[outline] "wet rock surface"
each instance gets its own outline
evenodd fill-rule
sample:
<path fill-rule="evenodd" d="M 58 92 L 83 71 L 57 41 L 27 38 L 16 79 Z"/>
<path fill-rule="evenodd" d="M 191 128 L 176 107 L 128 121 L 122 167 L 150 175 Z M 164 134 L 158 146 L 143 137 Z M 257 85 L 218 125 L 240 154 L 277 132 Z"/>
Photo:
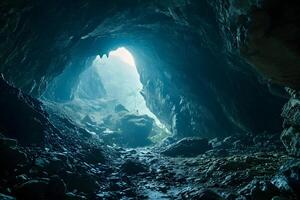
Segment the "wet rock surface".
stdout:
<path fill-rule="evenodd" d="M 118 1 L 51 1 L 1 0 L 0 5 L 0 109 L 0 198 L 28 200 L 73 199 L 205 199 L 250 200 L 254 199 L 293 200 L 299 199 L 300 112 L 299 93 L 292 90 L 291 98 L 283 109 L 284 127 L 280 141 L 277 132 L 281 130 L 281 120 L 279 114 L 286 96 L 282 91 L 282 85 L 273 85 L 269 80 L 299 90 L 299 1 L 262 0 L 258 1 L 219 0 L 185 1 L 180 0 L 166 1 L 148 0 Z M 103 123 L 107 126 L 98 126 L 89 116 L 79 117 L 86 126 L 79 126 L 68 117 L 45 105 L 33 97 L 41 97 L 51 82 L 50 95 L 52 100 L 68 101 L 74 98 L 73 90 L 79 85 L 78 77 L 97 55 L 102 56 L 121 46 L 129 46 L 136 59 L 141 81 L 144 85 L 142 93 L 149 107 L 172 132 L 174 137 L 167 142 L 168 146 L 160 145 L 145 147 L 149 142 L 148 138 L 154 122 L 147 117 L 130 113 L 120 106 L 115 109 L 116 114 Z M 80 96 L 86 98 L 102 96 L 105 92 L 98 77 L 94 77 L 93 91 L 85 87 Z M 263 76 L 253 70 L 251 64 L 262 71 Z M 68 75 L 59 78 L 59 74 L 66 70 Z M 204 137 L 217 137 L 210 141 Z M 200 136 L 204 138 L 186 138 Z M 111 125 L 111 130 L 105 129 Z"/>
<path fill-rule="evenodd" d="M 134 148 L 123 148 L 104 144 L 98 136 L 76 124 L 66 116 L 58 114 L 52 109 L 41 104 L 41 109 L 33 109 L 32 105 L 40 102 L 25 95 L 20 91 L 16 93 L 14 88 L 5 83 L 13 98 L 18 99 L 19 103 L 30 116 L 34 110 L 41 119 L 45 119 L 41 124 L 43 128 L 42 143 L 33 144 L 22 141 L 29 133 L 25 131 L 22 136 L 13 138 L 6 129 L 1 129 L 0 140 L 0 196 L 4 199 L 38 200 L 65 199 L 177 199 L 210 199 L 214 200 L 225 199 L 231 200 L 252 199 L 287 199 L 294 200 L 299 198 L 299 161 L 287 155 L 284 146 L 279 139 L 279 135 L 266 133 L 256 134 L 249 133 L 237 134 L 223 138 L 206 139 L 197 137 L 187 138 L 177 141 L 173 138 L 163 143 L 147 147 Z M 126 117 L 126 123 L 133 123 L 134 130 L 143 130 L 149 126 L 147 120 L 142 117 L 132 116 Z M 88 123 L 93 124 L 91 119 L 87 119 Z M 22 116 L 15 120 L 23 120 Z M 40 114 L 47 111 L 47 115 Z M 6 127 L 5 122 L 0 125 Z M 126 111 L 124 116 L 128 116 Z"/>
<path fill-rule="evenodd" d="M 110 153 L 105 152 L 106 147 L 100 144 L 101 148 L 100 160 L 88 159 L 92 146 L 83 146 L 75 150 L 68 146 L 58 151 L 53 148 L 42 147 L 28 148 L 16 145 L 14 141 L 12 146 L 2 144 L 1 149 L 8 149 L 13 148 L 19 153 L 24 152 L 26 159 L 20 163 L 7 167 L 5 171 L 1 170 L 0 192 L 7 199 L 46 199 L 196 199 L 210 200 L 233 199 L 297 199 L 299 183 L 299 162 L 292 159 L 286 155 L 284 148 L 280 146 L 275 149 L 272 145 L 268 145 L 268 135 L 263 137 L 266 144 L 263 148 L 261 143 L 255 143 L 252 138 L 237 145 L 233 145 L 237 142 L 231 142 L 226 145 L 215 145 L 200 154 L 184 156 L 180 155 L 165 156 L 163 148 L 159 146 L 131 149 L 113 148 Z M 238 139 L 231 138 L 215 139 L 209 143 L 220 141 L 225 142 Z M 219 154 L 220 150 L 226 150 L 226 154 Z M 106 159 L 102 161 L 103 152 Z M 208 146 L 208 139 L 204 143 Z M 2 140 L 10 140 L 6 138 Z"/>
<path fill-rule="evenodd" d="M 104 123 L 113 131 L 107 133 L 100 136 L 106 143 L 115 144 L 125 147 L 129 148 L 142 147 L 151 144 L 149 137 L 152 132 L 154 125 L 154 120 L 146 115 L 140 115 L 131 113 L 124 108 L 120 105 L 115 108 L 115 113 L 110 115 L 104 119 Z"/>
<path fill-rule="evenodd" d="M 29 144 L 42 143 L 44 138 L 45 131 L 53 132 L 57 131 L 48 120 L 47 113 L 43 110 L 41 102 L 24 93 L 10 85 L 4 78 L 0 73 L 0 93 L 1 97 L 0 102 L 1 109 L 0 118 L 0 131 L 5 135 L 14 138 L 18 139 L 19 143 Z"/>
<path fill-rule="evenodd" d="M 197 156 L 203 153 L 212 148 L 207 139 L 199 138 L 185 138 L 167 147 L 165 151 L 162 152 L 163 155 L 176 157 L 177 156 L 184 156 L 189 157 Z"/>
<path fill-rule="evenodd" d="M 300 157 L 300 131 L 299 127 L 300 123 L 300 114 L 299 116 L 300 110 L 300 102 L 298 94 L 298 92 L 290 89 L 289 91 L 291 95 L 291 96 L 290 100 L 286 103 L 281 114 L 284 120 L 283 127 L 284 125 L 284 130 L 283 130 L 281 135 L 281 139 L 287 150 L 291 155 L 295 156 Z"/>
<path fill-rule="evenodd" d="M 39 98 L 50 86 L 50 100 L 72 100 L 81 75 L 97 55 L 102 56 L 121 46 L 128 46 L 134 56 L 144 86 L 143 94 L 150 109 L 180 137 L 195 136 L 213 137 L 232 134 L 237 129 L 258 132 L 268 130 L 276 132 L 281 129 L 280 113 L 283 103 L 282 98 L 270 93 L 267 80 L 257 81 L 260 77 L 240 54 L 241 47 L 245 47 L 245 55 L 250 57 L 250 61 L 259 67 L 261 63 L 256 62 L 260 54 L 268 69 L 279 65 L 279 73 L 287 70 L 281 68 L 286 63 L 278 64 L 269 58 L 289 57 L 283 53 L 273 56 L 266 53 L 274 53 L 274 48 L 280 52 L 287 49 L 294 62 L 287 64 L 296 71 L 298 59 L 293 56 L 294 51 L 290 43 L 296 44 L 298 31 L 291 17 L 297 16 L 297 0 L 293 0 L 293 9 L 289 13 L 285 6 L 290 3 L 282 2 L 283 9 L 278 1 L 263 0 L 268 6 L 261 7 L 260 1 L 246 0 L 241 3 L 235 0 L 171 1 L 159 1 L 155 0 L 143 1 L 135 0 L 128 2 L 113 0 L 105 3 L 93 0 L 73 2 L 69 0 L 63 4 L 55 1 L 40 2 L 3 0 L 0 5 L 0 35 L 2 39 L 0 61 L 0 72 L 17 87 Z M 271 15 L 274 1 L 275 14 L 280 14 L 292 30 L 293 34 L 285 34 L 289 31 L 281 30 L 282 22 L 266 30 L 263 25 L 257 28 L 267 35 L 270 29 L 271 39 L 261 36 L 261 42 L 253 41 L 253 36 L 257 35 L 252 29 L 248 32 L 250 22 L 259 24 L 259 13 L 263 13 L 262 19 L 266 18 L 276 22 L 276 16 Z M 101 84 L 97 83 L 92 93 L 87 91 L 83 96 L 102 96 Z M 266 44 L 265 51 L 259 52 L 257 45 Z M 270 40 L 279 45 L 272 48 L 269 44 Z M 68 76 L 59 77 L 62 73 L 68 71 Z M 289 35 L 295 42 L 287 42 Z M 266 26 L 272 24 L 267 19 Z M 257 110 L 262 111 L 257 116 Z M 252 55 L 253 50 L 256 54 Z"/>

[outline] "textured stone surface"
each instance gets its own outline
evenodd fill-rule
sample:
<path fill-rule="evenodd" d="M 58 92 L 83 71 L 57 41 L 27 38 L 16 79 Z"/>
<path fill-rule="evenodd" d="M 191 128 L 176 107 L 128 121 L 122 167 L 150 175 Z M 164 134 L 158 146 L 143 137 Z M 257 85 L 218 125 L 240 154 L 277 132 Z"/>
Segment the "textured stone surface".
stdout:
<path fill-rule="evenodd" d="M 251 10 L 261 6 L 255 1 L 225 1 L 221 0 L 187 1 L 145 1 L 133 0 L 126 2 L 117 0 L 101 2 L 93 0 L 75 2 L 68 0 L 63 3 L 48 1 L 46 3 L 26 1 L 9 1 L 5 0 L 0 3 L 1 14 L 0 18 L 3 25 L 0 29 L 1 38 L 5 38 L 1 44 L 0 70 L 8 80 L 12 82 L 18 87 L 35 96 L 40 96 L 48 85 L 50 85 L 50 96 L 54 99 L 67 100 L 74 97 L 73 90 L 78 84 L 78 78 L 95 56 L 106 54 L 111 50 L 124 45 L 134 54 L 144 88 L 143 93 L 148 105 L 171 130 L 179 138 L 195 135 L 209 137 L 230 134 L 234 131 L 250 131 L 261 132 L 266 130 L 278 131 L 280 122 L 279 114 L 282 103 L 281 99 L 269 93 L 269 87 L 258 83 L 257 75 L 239 54 L 239 48 L 250 34 L 247 34 L 249 20 L 251 16 Z M 56 77 L 64 70 L 68 71 L 68 81 L 63 77 Z M 62 88 L 62 94 L 53 93 L 56 87 Z M 256 111 L 260 110 L 259 120 Z M 49 82 L 55 78 L 54 85 Z M 289 16 L 283 19 L 289 22 Z M 250 38 L 248 44 L 252 44 Z"/>
<path fill-rule="evenodd" d="M 3 134 L 10 137 L 18 139 L 20 143 L 32 144 L 37 143 L 42 143 L 45 138 L 44 137 L 45 131 L 55 132 L 56 130 L 51 123 L 50 123 L 46 112 L 42 109 L 42 103 L 10 85 L 0 76 L 0 93 L 1 97 L 0 102 L 1 111 L 0 116 L 0 129 Z"/>
<path fill-rule="evenodd" d="M 251 9 L 250 14 L 251 21 L 249 23 L 246 40 L 242 48 L 242 54 L 259 69 L 274 81 L 299 90 L 300 84 L 300 70 L 299 72 L 300 62 L 299 58 L 300 54 L 298 45 L 300 41 L 299 35 L 300 31 L 299 25 L 300 21 L 299 15 L 300 3 L 296 0 L 292 0 L 287 2 L 267 0 L 266 1 L 262 1 L 261 6 Z"/>
<path fill-rule="evenodd" d="M 296 195 L 297 198 L 300 198 L 300 194 L 299 190 L 300 184 L 300 163 L 299 159 L 295 159 L 297 160 L 290 160 L 280 167 L 280 169 L 277 175 L 272 179 L 272 183 L 282 191 L 284 191 L 284 192 Z"/>
<path fill-rule="evenodd" d="M 300 128 L 299 130 L 300 124 L 300 102 L 298 98 L 299 97 L 293 96 L 285 105 L 282 112 L 282 116 L 284 120 L 284 130 L 283 130 L 281 135 L 281 139 L 287 150 L 291 155 L 300 157 Z"/>
<path fill-rule="evenodd" d="M 11 196 L 5 195 L 0 193 L 0 198 L 3 200 L 14 200 L 17 199 Z"/>
<path fill-rule="evenodd" d="M 299 199 L 299 162 L 288 156 L 276 139 L 264 133 L 269 132 L 273 135 L 281 129 L 280 111 L 285 100 L 281 85 L 299 88 L 299 1 L 261 0 L 202 0 L 174 0 L 170 1 L 142 0 L 75 0 L 55 1 L 1 0 L 0 5 L 0 72 L 6 78 L 0 77 L 0 129 L 1 133 L 0 146 L 0 193 L 22 199 L 63 199 L 67 191 L 66 199 L 73 199 L 204 199 Z M 103 55 L 123 45 L 135 56 L 138 70 L 144 87 L 142 93 L 149 107 L 172 132 L 174 144 L 170 146 L 170 154 L 175 157 L 161 156 L 162 146 L 157 146 L 133 150 L 114 147 L 114 140 L 109 147 L 103 143 L 97 135 L 91 133 L 51 107 L 44 107 L 35 97 L 40 97 L 47 87 L 54 100 L 73 100 L 74 88 L 78 86 L 80 75 L 97 55 Z M 299 95 L 293 90 L 292 98 L 283 109 L 284 129 L 281 139 L 291 156 L 299 156 Z M 144 131 L 143 137 L 148 136 L 151 119 L 129 115 L 123 119 L 126 134 Z M 220 137 L 211 149 L 207 139 L 185 139 L 175 142 L 187 136 L 198 136 L 210 138 Z M 61 87 L 61 94 L 52 92 Z M 234 139 L 222 139 L 230 134 Z M 66 71 L 68 76 L 57 76 Z M 138 160 L 138 162 L 124 162 L 128 160 Z M 176 155 L 195 156 L 191 158 Z M 270 80 L 279 84 L 274 86 Z M 125 173 L 126 163 L 129 170 Z M 96 130 L 101 133 L 103 127 Z M 262 71 L 262 76 L 255 69 Z"/>
<path fill-rule="evenodd" d="M 185 138 L 175 143 L 168 146 L 162 153 L 163 155 L 175 157 L 178 156 L 187 156 L 187 157 L 191 156 L 191 157 L 199 155 L 204 153 L 208 150 L 212 148 L 210 144 L 208 144 L 208 140 L 207 139 L 199 138 Z"/>
<path fill-rule="evenodd" d="M 281 139 L 287 150 L 291 155 L 300 156 L 300 135 L 299 130 L 293 127 L 289 127 L 289 128 L 283 130 L 282 134 L 281 135 Z"/>

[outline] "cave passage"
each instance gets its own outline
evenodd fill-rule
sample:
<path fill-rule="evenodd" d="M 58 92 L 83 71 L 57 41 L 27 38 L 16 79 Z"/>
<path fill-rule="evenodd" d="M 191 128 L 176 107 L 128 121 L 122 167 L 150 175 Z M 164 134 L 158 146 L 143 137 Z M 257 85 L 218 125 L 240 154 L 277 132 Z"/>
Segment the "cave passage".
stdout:
<path fill-rule="evenodd" d="M 78 80 L 71 85 L 72 96 L 69 100 L 61 101 L 55 100 L 52 108 L 57 112 L 61 112 L 70 119 L 89 133 L 104 141 L 106 144 L 132 148 L 150 145 L 154 144 L 166 137 L 170 135 L 170 132 L 166 127 L 148 107 L 142 93 L 143 89 L 143 85 L 140 80 L 140 76 L 131 53 L 124 47 L 120 47 L 103 56 L 96 56 L 92 62 L 90 62 L 80 74 Z M 61 81 L 54 81 L 55 94 L 60 98 L 64 93 L 64 85 L 71 81 L 73 76 L 71 72 L 67 70 L 56 79 Z M 49 105 L 53 104 L 50 98 L 54 99 L 50 89 L 45 96 L 45 104 Z"/>
<path fill-rule="evenodd" d="M 300 17 L 300 0 L 108 0 L 44 0 L 0 0 L 0 200 L 206 200 L 300 200 Z"/>
<path fill-rule="evenodd" d="M 99 76 L 106 92 L 106 99 L 114 100 L 118 103 L 123 105 L 128 111 L 140 115 L 147 115 L 154 119 L 158 126 L 162 126 L 162 125 L 156 116 L 151 112 L 147 106 L 145 101 L 141 93 L 143 86 L 140 80 L 140 76 L 136 67 L 134 59 L 131 53 L 124 47 L 121 47 L 116 50 L 109 53 L 108 58 L 105 54 L 102 58 L 99 56 L 96 57 L 91 67 L 94 67 L 96 72 Z"/>

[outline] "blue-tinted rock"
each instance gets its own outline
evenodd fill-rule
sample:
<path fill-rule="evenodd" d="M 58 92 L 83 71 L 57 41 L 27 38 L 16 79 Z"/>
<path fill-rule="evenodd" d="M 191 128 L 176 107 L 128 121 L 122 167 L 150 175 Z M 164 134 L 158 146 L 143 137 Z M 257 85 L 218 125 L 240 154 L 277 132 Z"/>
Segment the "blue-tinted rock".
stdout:
<path fill-rule="evenodd" d="M 211 145 L 208 144 L 208 140 L 207 139 L 194 137 L 195 138 L 185 138 L 175 143 L 170 145 L 163 151 L 162 152 L 163 155 L 174 157 L 179 156 L 183 156 L 190 157 L 199 155 L 204 153 L 212 148 Z"/>
<path fill-rule="evenodd" d="M 135 175 L 141 172 L 147 172 L 148 170 L 147 166 L 141 163 L 140 161 L 134 160 L 128 159 L 130 160 L 126 160 L 124 164 L 122 164 L 121 169 L 123 172 L 129 175 Z"/>

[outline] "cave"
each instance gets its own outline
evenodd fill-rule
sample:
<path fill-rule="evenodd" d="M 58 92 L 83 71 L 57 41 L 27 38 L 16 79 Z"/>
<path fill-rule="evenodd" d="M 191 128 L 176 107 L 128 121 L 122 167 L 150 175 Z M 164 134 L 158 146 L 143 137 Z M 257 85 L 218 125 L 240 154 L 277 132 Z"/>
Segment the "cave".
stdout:
<path fill-rule="evenodd" d="M 1 0 L 0 5 L 0 132 L 0 199 L 16 200 L 133 199 L 262 200 L 300 200 L 300 53 L 300 3 L 296 0 L 283 1 L 277 0 L 129 0 L 67 0 L 61 1 Z"/>

